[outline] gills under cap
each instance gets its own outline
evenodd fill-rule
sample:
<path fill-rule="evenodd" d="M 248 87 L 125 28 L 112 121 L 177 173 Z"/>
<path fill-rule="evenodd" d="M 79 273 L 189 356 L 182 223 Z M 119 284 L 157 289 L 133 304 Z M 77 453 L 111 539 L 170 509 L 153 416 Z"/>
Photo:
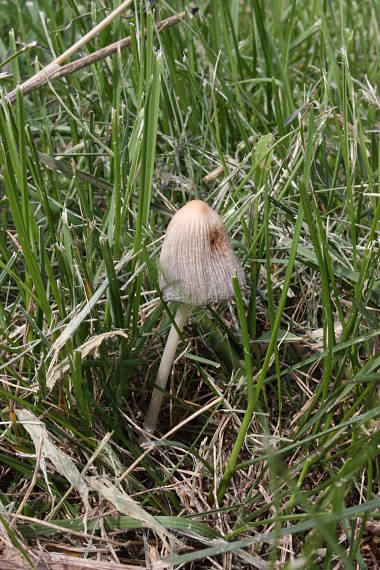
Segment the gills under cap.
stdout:
<path fill-rule="evenodd" d="M 245 277 L 243 269 L 233 250 L 222 220 L 218 214 L 204 202 L 200 200 L 193 200 L 180 209 L 173 217 L 168 226 L 160 257 L 160 265 L 161 269 L 160 284 L 165 301 L 171 300 L 200 305 L 223 300 L 233 296 L 232 276 L 237 275 L 240 287 L 245 288 Z"/>

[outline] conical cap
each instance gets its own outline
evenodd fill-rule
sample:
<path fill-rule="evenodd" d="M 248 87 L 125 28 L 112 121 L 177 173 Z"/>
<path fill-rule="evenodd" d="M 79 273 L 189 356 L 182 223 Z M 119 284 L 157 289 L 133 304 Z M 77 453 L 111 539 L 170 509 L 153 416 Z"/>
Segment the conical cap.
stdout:
<path fill-rule="evenodd" d="M 180 209 L 173 217 L 168 226 L 160 257 L 160 265 L 161 269 L 160 284 L 165 301 L 172 300 L 201 305 L 226 299 L 233 296 L 232 276 L 237 275 L 241 289 L 245 286 L 245 277 L 243 269 L 233 250 L 221 217 L 203 201 L 193 200 Z"/>

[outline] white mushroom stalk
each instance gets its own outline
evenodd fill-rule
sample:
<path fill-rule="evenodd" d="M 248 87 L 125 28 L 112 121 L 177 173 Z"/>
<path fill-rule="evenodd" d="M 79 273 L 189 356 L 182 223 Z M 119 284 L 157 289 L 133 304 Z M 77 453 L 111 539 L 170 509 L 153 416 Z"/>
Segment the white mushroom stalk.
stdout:
<path fill-rule="evenodd" d="M 177 331 L 172 324 L 167 340 L 160 364 L 150 403 L 146 416 L 144 424 L 144 430 L 149 433 L 154 433 L 157 424 L 159 413 L 167 383 L 175 356 L 178 343 L 180 338 Z M 179 306 L 175 316 L 175 321 L 180 332 L 182 332 L 190 311 L 190 305 L 182 303 Z"/>
<path fill-rule="evenodd" d="M 176 301 L 180 303 L 175 318 L 178 330 L 182 332 L 190 310 L 190 305 L 202 305 L 227 299 L 234 295 L 232 279 L 236 274 L 241 288 L 245 288 L 245 277 L 243 269 L 232 248 L 221 217 L 205 203 L 199 200 L 193 200 L 180 209 L 173 217 L 167 229 L 160 257 L 160 266 L 161 270 L 160 285 L 165 301 Z M 163 354 L 151 400 L 144 424 L 144 430 L 151 434 L 155 431 L 161 405 L 179 340 L 177 329 L 172 325 Z"/>

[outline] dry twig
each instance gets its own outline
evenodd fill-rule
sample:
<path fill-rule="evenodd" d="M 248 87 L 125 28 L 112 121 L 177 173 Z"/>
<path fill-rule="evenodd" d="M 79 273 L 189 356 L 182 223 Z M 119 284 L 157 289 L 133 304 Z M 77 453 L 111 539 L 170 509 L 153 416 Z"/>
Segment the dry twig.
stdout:
<path fill-rule="evenodd" d="M 73 73 L 100 60 L 104 59 L 115 53 L 119 53 L 124 48 L 131 44 L 131 37 L 124 38 L 105 47 L 95 52 L 63 66 L 59 64 L 70 56 L 81 47 L 98 32 L 105 27 L 104 23 L 107 19 L 107 24 L 114 19 L 108 20 L 115 11 L 104 20 L 75 44 L 55 60 L 17 87 L 7 95 L 6 100 L 9 103 L 13 103 L 16 99 L 18 89 L 23 96 L 41 87 L 50 81 Z M 158 33 L 162 31 L 166 28 L 175 24 L 184 19 L 187 11 L 183 11 L 178 14 L 171 16 L 157 24 Z M 131 0 L 129 0 L 118 8 L 117 13 L 114 17 L 120 13 L 120 8 L 124 5 L 124 9 L 130 4 Z M 193 16 L 198 10 L 198 8 L 193 8 L 189 11 Z M 145 29 L 144 38 L 146 33 Z"/>

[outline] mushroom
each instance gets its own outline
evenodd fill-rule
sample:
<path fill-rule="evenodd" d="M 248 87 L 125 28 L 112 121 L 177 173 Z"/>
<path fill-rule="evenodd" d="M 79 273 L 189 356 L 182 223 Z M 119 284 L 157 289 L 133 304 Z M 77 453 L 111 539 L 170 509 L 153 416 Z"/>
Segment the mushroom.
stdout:
<path fill-rule="evenodd" d="M 179 340 L 178 331 L 182 332 L 192 305 L 202 305 L 227 299 L 234 295 L 232 279 L 236 274 L 241 288 L 245 287 L 245 277 L 243 269 L 233 250 L 221 217 L 202 200 L 193 200 L 180 209 L 173 217 L 168 226 L 164 240 L 160 257 L 160 267 L 161 271 L 159 283 L 165 301 L 176 301 L 180 303 L 175 317 L 176 327 L 172 325 L 161 360 L 154 389 L 144 424 L 145 431 L 152 434 L 155 430 L 159 412 Z"/>

